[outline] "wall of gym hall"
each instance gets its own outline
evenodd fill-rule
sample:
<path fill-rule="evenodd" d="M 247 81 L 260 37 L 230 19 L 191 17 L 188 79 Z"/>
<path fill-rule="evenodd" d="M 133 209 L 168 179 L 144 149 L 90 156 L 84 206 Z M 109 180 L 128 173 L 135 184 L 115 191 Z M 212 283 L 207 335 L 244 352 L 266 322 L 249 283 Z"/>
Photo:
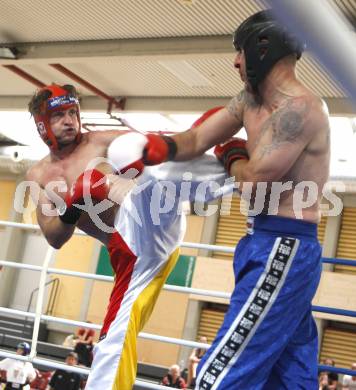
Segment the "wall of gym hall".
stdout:
<path fill-rule="evenodd" d="M 36 265 L 42 265 L 45 256 L 48 249 L 48 245 L 41 232 L 34 230 L 24 230 L 12 228 L 0 228 L 0 238 L 4 244 L 0 249 L 3 255 L 1 258 Z M 87 317 L 87 302 L 90 295 L 90 286 L 87 280 L 73 277 L 55 275 L 48 275 L 47 282 L 55 278 L 59 278 L 59 289 L 53 310 L 50 314 L 59 317 L 85 321 Z M 28 306 L 31 293 L 39 286 L 39 273 L 34 271 L 5 269 L 0 274 L 1 281 L 0 290 L 5 290 L 5 285 L 11 286 L 11 290 L 7 288 L 4 294 L 0 293 L 1 305 L 10 307 L 14 309 L 35 311 L 36 292 L 30 308 Z M 95 272 L 100 245 L 92 238 L 85 236 L 75 236 L 55 254 L 51 267 L 83 272 Z M 1 205 L 0 212 L 1 220 L 8 220 L 32 224 L 37 224 L 35 208 L 28 194 L 24 194 L 24 214 L 19 214 L 14 211 L 14 197 L 16 186 L 24 177 L 17 177 L 13 178 L 0 180 L 1 189 L 0 196 Z M 61 343 L 66 335 L 71 333 L 74 329 L 56 324 L 49 324 L 51 341 Z M 46 290 L 46 296 L 48 297 L 52 284 Z M 44 311 L 48 311 L 46 299 Z M 11 294 L 5 293 L 10 290 Z"/>
<path fill-rule="evenodd" d="M 87 321 L 88 299 L 91 288 L 91 282 L 85 279 L 76 277 L 53 274 L 49 276 L 48 280 L 59 279 L 59 289 L 51 315 L 64 318 L 82 321 Z M 56 251 L 51 267 L 55 268 L 88 273 L 95 273 L 100 245 L 97 241 L 88 236 L 78 235 L 74 235 L 60 250 Z M 26 247 L 30 248 L 36 246 L 41 249 L 36 251 L 41 264 L 46 253 L 48 246 L 43 236 L 40 232 L 33 232 L 27 234 Z M 29 206 L 24 214 L 23 222 L 37 224 L 36 213 L 34 207 Z M 70 333 L 73 329 L 57 324 L 49 324 L 49 328 L 54 332 L 57 331 L 65 333 Z M 55 335 L 52 335 L 55 341 L 60 341 L 60 336 L 56 339 Z M 48 297 L 49 291 L 52 286 L 47 289 L 47 295 Z M 44 310 L 49 310 L 46 306 Z"/>

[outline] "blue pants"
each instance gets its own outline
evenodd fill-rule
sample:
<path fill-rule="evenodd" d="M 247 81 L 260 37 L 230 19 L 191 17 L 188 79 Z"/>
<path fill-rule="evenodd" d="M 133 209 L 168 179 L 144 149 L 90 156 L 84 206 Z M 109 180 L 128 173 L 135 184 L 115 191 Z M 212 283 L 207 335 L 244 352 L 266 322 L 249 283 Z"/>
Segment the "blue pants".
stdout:
<path fill-rule="evenodd" d="M 318 340 L 316 326 L 311 313 L 311 302 L 319 282 L 321 271 L 321 248 L 317 238 L 317 225 L 303 221 L 273 216 L 259 216 L 254 219 L 253 231 L 240 240 L 236 248 L 234 259 L 235 288 L 232 294 L 230 305 L 220 329 L 211 347 L 203 357 L 198 367 L 196 389 L 203 390 L 318 390 L 317 369 Z"/>

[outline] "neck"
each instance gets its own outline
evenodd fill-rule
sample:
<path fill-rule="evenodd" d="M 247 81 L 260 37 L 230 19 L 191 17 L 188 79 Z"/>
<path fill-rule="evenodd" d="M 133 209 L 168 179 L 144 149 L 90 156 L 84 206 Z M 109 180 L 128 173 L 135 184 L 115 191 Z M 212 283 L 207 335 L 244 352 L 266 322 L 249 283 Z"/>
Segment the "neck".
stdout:
<path fill-rule="evenodd" d="M 275 109 L 278 104 L 281 97 L 290 96 L 294 95 L 296 85 L 299 83 L 296 77 L 295 70 L 295 58 L 287 57 L 276 63 L 266 77 L 261 83 L 258 88 L 259 90 L 259 97 L 263 105 L 271 110 Z"/>
<path fill-rule="evenodd" d="M 62 160 L 73 152 L 77 146 L 77 143 L 75 142 L 71 143 L 71 144 L 63 146 L 56 150 L 52 151 L 51 152 L 50 154 L 52 159 L 55 160 Z"/>

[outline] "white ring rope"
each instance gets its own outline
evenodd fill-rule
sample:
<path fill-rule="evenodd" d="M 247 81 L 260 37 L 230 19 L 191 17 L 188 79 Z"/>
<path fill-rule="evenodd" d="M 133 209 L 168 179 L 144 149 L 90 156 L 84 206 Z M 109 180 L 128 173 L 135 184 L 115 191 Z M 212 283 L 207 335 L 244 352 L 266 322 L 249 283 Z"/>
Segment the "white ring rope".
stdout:
<path fill-rule="evenodd" d="M 69 366 L 63 363 L 58 363 L 52 360 L 37 358 L 32 359 L 27 356 L 16 355 L 15 353 L 7 352 L 0 349 L 0 356 L 6 358 L 20 360 L 27 362 L 29 361 L 35 364 L 38 364 L 47 367 L 68 371 L 76 372 L 86 376 L 90 374 L 90 369 L 86 368 L 82 368 L 77 366 Z M 146 389 L 168 390 L 166 386 L 161 386 L 157 384 L 144 381 L 136 380 L 134 385 L 142 386 Z"/>
<path fill-rule="evenodd" d="M 151 389 L 163 390 L 167 390 L 167 387 L 143 381 L 136 380 L 135 383 L 137 385 L 138 385 Z"/>
<path fill-rule="evenodd" d="M 25 230 L 41 230 L 39 226 L 40 225 L 32 224 L 28 224 L 16 222 L 4 221 L 0 221 L 0 226 L 6 227 L 10 227 L 19 228 Z M 74 232 L 74 235 L 83 235 L 83 236 L 87 235 L 85 232 L 81 231 L 78 229 L 77 228 Z"/>
<path fill-rule="evenodd" d="M 164 285 L 163 289 L 168 291 L 172 291 L 184 293 L 188 293 L 196 295 L 208 296 L 217 298 L 230 299 L 231 295 L 230 293 L 220 292 L 221 291 L 208 290 L 186 287 L 170 285 Z M 81 272 L 62 269 L 48 268 L 46 272 L 49 274 L 54 274 L 72 276 L 99 281 L 112 282 L 114 281 L 114 277 Z M 0 265 L 9 267 L 14 268 L 25 269 L 33 271 L 41 271 L 44 267 L 34 265 L 14 262 L 2 260 L 0 260 Z"/>
<path fill-rule="evenodd" d="M 185 247 L 197 249 L 201 249 L 229 253 L 234 253 L 235 247 L 221 246 L 208 244 L 204 244 L 187 242 L 183 242 L 180 247 Z M 22 229 L 27 230 L 40 230 L 39 225 L 31 224 L 27 224 L 16 222 L 0 221 L 0 226 L 7 227 L 13 227 Z M 77 229 L 74 231 L 74 235 L 86 236 L 88 235 L 84 232 Z"/>
<path fill-rule="evenodd" d="M 50 360 L 39 358 L 30 359 L 29 357 L 18 355 L 14 353 L 10 353 L 0 349 L 0 356 L 6 358 L 10 358 L 23 361 L 31 361 L 32 363 L 52 368 L 57 369 L 61 369 L 66 371 L 75 372 L 86 376 L 90 374 L 90 369 L 86 368 L 82 368 L 77 366 L 71 366 L 61 363 Z M 163 390 L 167 390 L 167 387 L 157 384 L 139 380 L 135 380 L 135 385 L 141 386 L 150 389 Z"/>
<path fill-rule="evenodd" d="M 47 273 L 52 274 L 65 275 L 70 276 L 74 276 L 86 279 L 91 279 L 101 281 L 113 282 L 114 278 L 110 276 L 100 275 L 93 274 L 75 271 L 59 269 L 49 267 L 47 270 Z M 10 261 L 0 260 L 0 265 L 1 265 L 13 268 L 17 268 L 35 271 L 41 271 L 43 267 L 35 265 L 29 264 L 19 263 Z"/>
<path fill-rule="evenodd" d="M 187 340 L 169 337 L 152 334 L 142 332 L 138 334 L 140 338 L 141 338 L 169 343 L 187 347 L 198 348 L 209 348 L 210 344 L 203 343 Z M 100 330 L 102 326 L 97 324 L 88 323 L 80 321 L 73 320 L 57 317 L 45 315 L 41 314 L 40 319 L 50 322 L 58 323 L 71 326 L 84 327 L 97 330 Z M 1 307 L 0 308 L 0 313 L 15 315 L 24 317 L 35 318 L 36 314 L 35 313 Z"/>
<path fill-rule="evenodd" d="M 32 363 L 52 368 L 57 369 L 61 369 L 66 371 L 75 372 L 86 376 L 90 374 L 90 369 L 86 368 L 82 368 L 77 366 L 71 366 L 61 363 L 50 360 L 39 358 L 30 359 L 29 357 L 18 355 L 14 353 L 10 353 L 2 350 L 0 350 L 0 356 L 5 358 L 9 358 L 24 361 L 31 361 Z M 167 390 L 167 387 L 152 383 L 144 381 L 136 380 L 135 385 L 142 386 L 149 389 Z"/>
<path fill-rule="evenodd" d="M 88 375 L 90 371 L 90 370 L 86 368 L 82 368 L 74 366 L 69 366 L 63 363 L 56 362 L 51 360 L 44 359 L 35 357 L 33 359 L 28 356 L 16 355 L 18 354 L 8 352 L 3 350 L 0 350 L 0 356 L 7 358 L 12 358 L 18 360 L 25 361 L 29 361 L 36 364 L 42 365 L 48 367 L 62 369 L 68 371 L 68 370 L 82 374 Z"/>
<path fill-rule="evenodd" d="M 31 361 L 32 363 L 52 368 L 57 369 L 61 369 L 66 371 L 75 372 L 86 376 L 90 374 L 90 369 L 86 368 L 82 368 L 77 366 L 71 366 L 61 363 L 50 360 L 39 358 L 30 359 L 29 357 L 18 355 L 14 353 L 10 353 L 0 349 L 0 357 L 10 358 L 23 361 Z M 135 380 L 135 385 L 142 386 L 149 389 L 167 390 L 167 387 L 152 383 L 139 380 Z"/>

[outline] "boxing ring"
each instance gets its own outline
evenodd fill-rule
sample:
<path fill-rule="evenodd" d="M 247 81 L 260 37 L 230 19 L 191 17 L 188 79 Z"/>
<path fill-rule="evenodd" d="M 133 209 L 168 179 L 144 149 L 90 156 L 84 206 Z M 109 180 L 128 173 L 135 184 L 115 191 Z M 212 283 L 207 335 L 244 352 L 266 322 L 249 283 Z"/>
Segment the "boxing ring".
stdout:
<path fill-rule="evenodd" d="M 70 366 L 46 359 L 36 357 L 37 353 L 37 345 L 40 320 L 66 325 L 79 327 L 83 326 L 90 329 L 101 330 L 101 325 L 78 321 L 42 314 L 45 291 L 46 275 L 51 274 L 64 275 L 93 280 L 108 282 L 113 282 L 114 277 L 48 267 L 56 252 L 56 250 L 49 246 L 42 266 L 38 266 L 30 264 L 14 262 L 0 259 L 0 266 L 18 269 L 28 270 L 40 273 L 39 289 L 35 312 L 30 312 L 0 307 L 0 313 L 14 315 L 20 317 L 25 317 L 34 319 L 33 335 L 31 342 L 31 353 L 27 356 L 21 356 L 0 349 L 0 356 L 6 358 L 12 358 L 27 361 L 54 369 L 62 369 L 67 370 L 85 375 L 89 375 L 90 369 Z M 174 344 L 181 346 L 195 348 L 206 348 L 210 345 L 193 341 L 163 336 L 141 332 L 138 337 L 145 339 Z M 229 299 L 230 293 L 193 288 L 168 285 L 164 285 L 163 290 L 197 295 Z M 222 246 L 184 242 L 181 247 L 210 250 L 228 253 L 233 253 L 235 248 Z M 352 317 L 356 317 L 356 311 L 320 306 L 312 306 L 313 311 Z M 26 224 L 14 222 L 0 221 L 0 227 L 10 227 L 33 231 L 40 230 L 39 225 Z M 347 260 L 331 258 L 322 258 L 323 264 L 339 264 L 356 266 L 356 260 Z M 343 374 L 356 375 L 355 371 L 349 369 L 320 365 L 319 369 Z M 135 385 L 151 389 L 166 389 L 166 387 L 146 381 L 136 380 Z M 86 235 L 86 233 L 79 231 L 74 231 L 76 235 Z"/>
<path fill-rule="evenodd" d="M 295 33 L 308 41 L 309 48 L 313 50 L 322 62 L 338 79 L 340 83 L 356 102 L 356 74 L 354 67 L 356 60 L 356 51 L 355 38 L 350 33 L 350 26 L 325 2 L 312 2 L 305 0 L 301 0 L 293 2 L 281 0 L 260 1 L 265 4 L 269 4 L 276 9 L 277 14 L 284 20 L 288 22 Z M 73 326 L 83 326 L 97 330 L 101 329 L 100 325 L 49 316 L 42 313 L 45 289 L 46 275 L 51 274 L 59 274 L 100 281 L 113 282 L 113 277 L 103 276 L 87 273 L 56 269 L 48 266 L 56 251 L 49 247 L 42 266 L 38 266 L 10 261 L 0 260 L 0 266 L 29 270 L 41 273 L 38 297 L 35 313 L 0 307 L 0 313 L 11 314 L 16 316 L 34 318 L 34 325 L 30 355 L 24 357 L 0 349 L 0 356 L 28 361 L 55 369 L 63 369 L 88 375 L 89 369 L 75 367 L 36 357 L 39 326 L 41 320 Z M 167 337 L 141 332 L 138 337 L 182 346 L 205 348 L 209 345 L 187 340 Z M 165 285 L 164 290 L 176 292 L 229 299 L 230 294 L 217 291 L 213 291 L 184 287 Z M 185 242 L 180 246 L 190 248 L 212 250 L 229 253 L 233 253 L 235 248 Z M 313 311 L 347 316 L 356 317 L 356 311 L 347 310 L 318 306 L 312 306 Z M 37 225 L 24 224 L 12 222 L 0 221 L 0 226 L 31 230 L 40 230 Z M 340 368 L 321 365 L 319 369 L 343 374 L 356 375 L 356 371 Z M 327 264 L 343 264 L 356 266 L 356 261 L 330 258 L 323 258 L 322 263 Z M 166 387 L 140 380 L 136 380 L 135 384 L 150 389 L 167 389 Z M 74 232 L 79 235 L 86 235 L 81 232 Z M 346 52 L 348 60 L 344 61 Z"/>

